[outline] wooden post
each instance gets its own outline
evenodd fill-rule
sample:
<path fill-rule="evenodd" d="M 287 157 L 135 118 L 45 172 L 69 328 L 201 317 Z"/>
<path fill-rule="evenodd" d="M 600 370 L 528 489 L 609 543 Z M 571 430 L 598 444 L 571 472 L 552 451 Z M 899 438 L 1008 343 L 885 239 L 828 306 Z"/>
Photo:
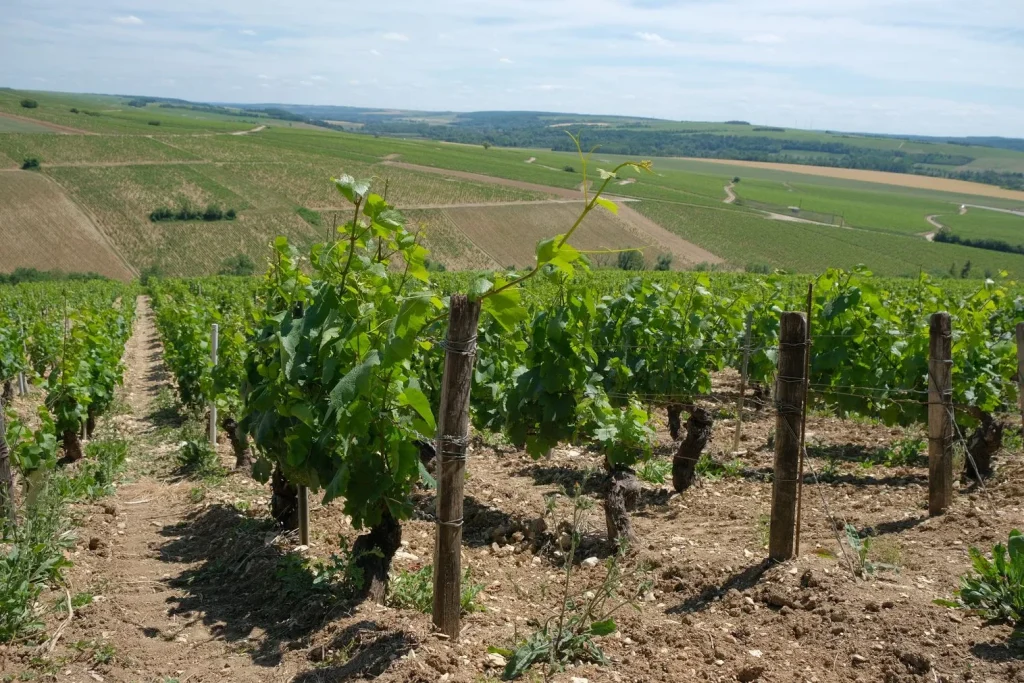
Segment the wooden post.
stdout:
<path fill-rule="evenodd" d="M 306 486 L 302 485 L 297 485 L 297 507 L 299 527 L 299 545 L 309 546 L 309 515 L 308 490 Z"/>
<path fill-rule="evenodd" d="M 2 399 L 0 399 L 0 523 L 7 519 L 12 523 L 16 521 L 15 516 L 14 482 L 9 449 L 6 439 L 6 423 L 5 406 Z"/>
<path fill-rule="evenodd" d="M 930 343 L 928 397 L 929 461 L 929 515 L 933 516 L 945 513 L 952 501 L 953 463 L 952 443 L 953 435 L 952 408 L 952 395 L 951 320 L 948 313 L 940 312 L 932 315 L 930 321 Z"/>
<path fill-rule="evenodd" d="M 778 372 L 776 383 L 776 402 L 775 453 L 769 546 L 769 558 L 775 561 L 784 561 L 793 557 L 797 493 L 797 484 L 800 442 L 800 429 L 803 404 L 804 387 L 806 335 L 806 322 L 803 312 L 786 312 L 781 315 Z"/>
<path fill-rule="evenodd" d="M 807 396 L 809 388 L 811 354 L 811 337 L 813 314 L 813 281 L 808 286 L 806 310 L 806 344 L 804 352 L 804 374 L 799 452 L 799 458 L 797 480 L 797 504 L 795 528 L 794 555 L 799 556 L 800 552 L 800 544 L 802 513 L 802 489 L 804 474 L 805 443 L 807 410 Z"/>
<path fill-rule="evenodd" d="M 434 561 L 433 624 L 453 640 L 457 640 L 460 632 L 461 591 L 461 549 L 467 438 L 469 427 L 469 401 L 476 350 L 476 339 L 481 305 L 480 301 L 469 301 L 465 295 L 452 295 L 438 420 L 436 453 L 438 490 L 436 514 L 437 520 Z"/>
<path fill-rule="evenodd" d="M 1024 429 L 1024 322 L 1020 322 L 1016 326 L 1017 373 L 1018 393 L 1018 402 L 1021 414 L 1022 422 L 1022 429 Z"/>
<path fill-rule="evenodd" d="M 746 315 L 745 324 L 745 336 L 744 349 L 741 370 L 741 380 L 738 399 L 737 400 L 737 421 L 734 439 L 734 451 L 738 451 L 740 446 L 742 428 L 744 403 L 750 354 L 752 319 L 753 315 L 752 311 L 748 311 Z"/>
<path fill-rule="evenodd" d="M 215 450 L 217 445 L 217 410 L 216 399 L 210 401 L 209 434 L 209 439 L 210 447 Z M 218 363 L 219 325 L 213 322 L 211 332 L 211 346 L 210 344 L 212 366 L 216 367 Z"/>

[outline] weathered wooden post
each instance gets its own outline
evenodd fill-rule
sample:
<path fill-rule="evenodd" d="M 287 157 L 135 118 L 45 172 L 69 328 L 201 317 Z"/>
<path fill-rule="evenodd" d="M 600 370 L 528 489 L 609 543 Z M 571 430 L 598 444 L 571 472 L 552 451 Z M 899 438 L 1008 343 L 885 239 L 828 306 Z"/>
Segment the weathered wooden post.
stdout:
<path fill-rule="evenodd" d="M 933 516 L 945 513 L 952 501 L 953 465 L 952 441 L 953 437 L 952 406 L 951 355 L 952 340 L 950 315 L 944 311 L 932 315 L 930 321 L 930 339 L 928 401 L 929 461 L 929 515 Z"/>
<path fill-rule="evenodd" d="M 437 523 L 434 559 L 433 623 L 452 640 L 458 639 L 460 631 L 461 589 L 461 549 L 467 440 L 469 425 L 469 400 L 476 353 L 476 343 L 481 301 L 471 301 L 464 295 L 452 295 L 438 420 L 436 448 L 438 489 L 436 512 Z"/>
<path fill-rule="evenodd" d="M 6 425 L 5 406 L 0 398 L 0 521 L 9 520 L 12 524 L 15 520 L 15 506 L 13 473 L 11 468 L 10 451 L 6 439 Z"/>
<path fill-rule="evenodd" d="M 734 451 L 738 451 L 740 446 L 742 429 L 744 403 L 750 354 L 751 335 L 752 321 L 753 315 L 752 311 L 748 311 L 746 315 L 745 324 L 745 336 L 744 347 L 741 370 L 741 380 L 738 399 L 737 400 L 737 420 L 734 441 Z"/>
<path fill-rule="evenodd" d="M 299 545 L 309 546 L 309 500 L 307 487 L 303 485 L 297 485 L 297 505 L 299 532 Z"/>
<path fill-rule="evenodd" d="M 1024 322 L 1020 322 L 1016 326 L 1017 373 L 1018 393 L 1018 400 L 1022 421 L 1022 429 L 1024 429 Z"/>
<path fill-rule="evenodd" d="M 216 399 L 211 399 L 209 409 L 209 442 L 212 449 L 216 450 L 217 442 L 217 410 Z M 210 349 L 212 365 L 215 369 L 218 363 L 219 325 L 213 322 L 211 330 L 211 340 Z"/>
<path fill-rule="evenodd" d="M 793 557 L 797 495 L 797 484 L 800 448 L 801 424 L 804 395 L 805 351 L 807 343 L 806 322 L 803 312 L 786 312 L 781 315 L 778 370 L 776 382 L 776 404 L 775 451 L 769 543 L 769 558 L 775 561 L 784 561 Z"/>

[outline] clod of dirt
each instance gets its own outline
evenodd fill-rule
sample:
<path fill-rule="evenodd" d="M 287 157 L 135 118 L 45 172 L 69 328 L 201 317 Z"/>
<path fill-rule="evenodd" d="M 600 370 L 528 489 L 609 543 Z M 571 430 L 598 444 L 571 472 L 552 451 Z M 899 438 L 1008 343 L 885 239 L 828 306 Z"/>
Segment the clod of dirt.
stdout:
<path fill-rule="evenodd" d="M 926 674 L 931 668 L 931 662 L 922 654 L 910 651 L 899 653 L 899 659 L 908 669 L 911 673 L 920 674 Z"/>
<path fill-rule="evenodd" d="M 117 506 L 111 503 L 107 503 L 109 504 L 104 505 L 104 510 L 105 514 L 116 516 L 118 511 Z"/>
<path fill-rule="evenodd" d="M 821 584 L 818 579 L 809 568 L 803 572 L 800 578 L 800 584 L 802 588 L 810 588 L 817 587 Z"/>
<path fill-rule="evenodd" d="M 104 548 L 106 544 L 103 540 L 98 537 L 91 537 L 88 546 L 89 550 L 94 551 Z"/>
<path fill-rule="evenodd" d="M 752 665 L 740 669 L 736 674 L 736 679 L 742 683 L 750 683 L 759 679 L 766 670 L 765 666 L 761 665 Z"/>

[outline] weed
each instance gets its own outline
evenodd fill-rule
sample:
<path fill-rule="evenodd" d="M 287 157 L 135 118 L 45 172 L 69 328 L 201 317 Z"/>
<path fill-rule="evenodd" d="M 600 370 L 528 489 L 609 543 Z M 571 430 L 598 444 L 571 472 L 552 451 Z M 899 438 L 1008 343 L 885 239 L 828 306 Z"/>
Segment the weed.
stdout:
<path fill-rule="evenodd" d="M 1015 635 L 1020 635 L 1024 624 L 1024 534 L 1015 529 L 1010 532 L 1007 547 L 1000 543 L 994 546 L 991 561 L 973 546 L 969 550 L 974 572 L 961 577 L 961 588 L 955 592 L 956 601 L 936 600 L 937 604 L 950 607 L 974 610 L 987 619 L 1009 622 L 1016 627 Z"/>
<path fill-rule="evenodd" d="M 872 464 L 879 464 L 888 467 L 908 467 L 919 466 L 924 463 L 925 459 L 922 455 L 926 445 L 924 440 L 916 437 L 906 437 L 898 440 L 879 453 L 874 455 L 868 462 Z"/>
<path fill-rule="evenodd" d="M 695 469 L 696 473 L 709 479 L 732 478 L 742 476 L 743 468 L 742 464 L 737 458 L 724 463 L 720 463 L 713 458 L 709 453 L 703 453 L 698 461 Z"/>
<path fill-rule="evenodd" d="M 872 540 L 870 537 L 862 538 L 856 528 L 850 524 L 846 524 L 845 530 L 847 541 L 854 551 L 859 564 L 858 568 L 860 575 L 869 575 L 874 573 L 874 565 L 868 559 L 868 554 L 871 548 Z"/>
<path fill-rule="evenodd" d="M 1005 451 L 1018 453 L 1024 450 L 1024 431 L 1020 430 L 1006 430 L 1004 433 L 1002 446 Z"/>
<path fill-rule="evenodd" d="M 650 458 L 642 463 L 636 472 L 637 476 L 642 480 L 652 484 L 665 484 L 672 467 L 671 462 L 667 460 L 656 458 Z"/>
<path fill-rule="evenodd" d="M 432 566 L 428 565 L 416 571 L 401 570 L 397 576 L 392 577 L 389 586 L 388 604 L 397 608 L 412 609 L 426 613 L 431 611 L 433 603 L 433 585 Z M 470 569 L 467 567 L 462 578 L 460 603 L 462 613 L 468 613 L 485 610 L 483 606 L 475 601 L 483 589 L 483 585 L 472 582 Z"/>
<path fill-rule="evenodd" d="M 206 479 L 223 476 L 224 470 L 220 463 L 217 453 L 211 448 L 206 440 L 202 438 L 188 438 L 181 442 L 177 455 L 177 460 L 181 473 L 192 478 Z"/>
<path fill-rule="evenodd" d="M 619 553 L 606 561 L 604 579 L 594 588 L 581 592 L 572 590 L 573 561 L 589 511 L 593 506 L 593 501 L 582 494 L 578 486 L 573 496 L 572 541 L 565 560 L 564 577 L 558 611 L 547 618 L 539 628 L 513 649 L 489 647 L 488 651 L 503 654 L 508 660 L 503 676 L 507 681 L 520 677 L 534 664 L 543 663 L 545 667 L 543 674 L 545 679 L 577 662 L 605 663 L 606 659 L 595 638 L 615 633 L 617 627 L 612 615 L 626 605 L 639 609 L 638 600 L 651 587 L 646 575 L 631 591 L 623 589 L 626 582 L 622 572 L 621 562 L 627 549 L 620 546 Z"/>
<path fill-rule="evenodd" d="M 879 538 L 873 545 L 873 556 L 878 562 L 877 566 L 881 566 L 896 569 L 903 565 L 903 549 L 900 543 L 894 539 L 884 538 Z"/>
<path fill-rule="evenodd" d="M 191 503 L 197 504 L 203 501 L 206 496 L 206 489 L 201 486 L 191 487 L 188 493 L 188 498 Z"/>
<path fill-rule="evenodd" d="M 756 528 L 758 539 L 762 548 L 769 544 L 771 518 L 769 514 L 762 513 L 758 516 Z"/>
<path fill-rule="evenodd" d="M 323 596 L 333 601 L 351 597 L 359 591 L 363 584 L 362 570 L 356 564 L 356 558 L 349 549 L 347 541 L 343 536 L 340 540 L 340 551 L 332 554 L 329 560 L 307 559 L 295 553 L 291 553 L 281 558 L 275 574 L 282 584 L 282 592 L 292 598 L 299 600 L 315 595 Z"/>

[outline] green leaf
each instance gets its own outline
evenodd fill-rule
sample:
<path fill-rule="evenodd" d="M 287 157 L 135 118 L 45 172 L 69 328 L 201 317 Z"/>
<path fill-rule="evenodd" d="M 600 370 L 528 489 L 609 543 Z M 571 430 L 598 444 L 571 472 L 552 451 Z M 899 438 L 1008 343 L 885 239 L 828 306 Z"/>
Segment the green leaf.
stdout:
<path fill-rule="evenodd" d="M 472 283 L 467 294 L 468 298 L 473 302 L 483 296 L 493 289 L 494 285 L 495 284 L 483 276 Z"/>
<path fill-rule="evenodd" d="M 430 473 L 423 464 L 421 460 L 418 464 L 420 478 L 425 488 L 433 490 L 437 488 L 437 483 L 435 478 Z"/>
<path fill-rule="evenodd" d="M 354 179 L 351 175 L 345 174 L 338 178 L 333 179 L 336 187 L 341 194 L 350 202 L 354 204 L 363 200 L 368 192 L 371 182 L 369 179 L 359 180 Z"/>
<path fill-rule="evenodd" d="M 400 405 L 412 407 L 428 425 L 432 435 L 436 430 L 436 424 L 428 398 L 420 388 L 418 384 L 415 380 L 411 380 L 409 385 L 405 389 L 398 397 Z"/>
<path fill-rule="evenodd" d="M 254 479 L 262 483 L 266 483 L 269 480 L 272 473 L 273 463 L 267 458 L 261 457 L 254 462 L 252 466 L 252 475 Z"/>
<path fill-rule="evenodd" d="M 617 626 L 613 618 L 609 618 L 602 621 L 593 622 L 590 626 L 590 634 L 597 636 L 605 636 L 615 632 L 617 630 Z"/>
<path fill-rule="evenodd" d="M 517 287 L 512 287 L 483 299 L 482 306 L 482 311 L 492 316 L 495 320 L 505 331 L 510 332 L 514 331 L 518 324 L 528 319 L 529 314 L 526 308 L 522 305 L 520 291 Z"/>
<path fill-rule="evenodd" d="M 613 214 L 618 215 L 618 206 L 613 202 L 603 197 L 598 196 L 595 200 L 597 204 L 601 206 L 609 211 Z"/>
<path fill-rule="evenodd" d="M 366 389 L 374 367 L 380 364 L 380 359 L 377 350 L 372 350 L 362 362 L 347 373 L 330 392 L 329 398 L 332 412 L 341 410 L 349 404 L 358 395 Z"/>

